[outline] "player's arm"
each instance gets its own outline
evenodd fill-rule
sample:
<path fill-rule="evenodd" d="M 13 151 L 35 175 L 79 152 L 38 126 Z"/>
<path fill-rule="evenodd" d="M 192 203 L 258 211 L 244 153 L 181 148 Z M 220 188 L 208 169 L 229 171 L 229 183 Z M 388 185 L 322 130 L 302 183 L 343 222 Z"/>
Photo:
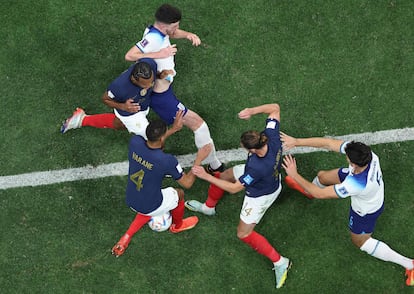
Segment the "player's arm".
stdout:
<path fill-rule="evenodd" d="M 165 135 L 165 138 L 167 138 L 173 134 L 181 130 L 183 126 L 183 118 L 184 114 L 183 110 L 179 110 L 176 114 L 173 125 L 168 129 Z"/>
<path fill-rule="evenodd" d="M 145 58 L 160 59 L 175 55 L 177 51 L 176 45 L 174 44 L 170 46 L 162 49 L 158 51 L 150 52 L 143 52 L 135 45 L 129 49 L 129 50 L 125 55 L 125 60 L 127 61 L 134 62 L 142 58 Z"/>
<path fill-rule="evenodd" d="M 283 143 L 283 147 L 285 151 L 299 146 L 303 146 L 319 148 L 337 152 L 340 152 L 341 145 L 345 142 L 341 140 L 329 138 L 316 137 L 306 138 L 295 138 L 286 134 L 281 131 L 281 139 Z"/>
<path fill-rule="evenodd" d="M 108 95 L 113 95 L 108 91 L 103 94 L 102 99 L 103 103 L 109 107 L 113 109 L 117 109 L 129 112 L 134 113 L 138 112 L 140 109 L 139 103 L 135 103 L 134 104 L 133 99 L 129 99 L 125 102 L 120 102 L 115 100 Z"/>
<path fill-rule="evenodd" d="M 213 176 L 206 172 L 204 168 L 200 165 L 197 165 L 193 166 L 192 171 L 196 176 L 212 184 L 217 186 L 222 189 L 232 194 L 242 191 L 244 187 L 239 180 L 232 182 L 220 179 Z"/>
<path fill-rule="evenodd" d="M 328 186 L 324 188 L 321 188 L 314 184 L 308 181 L 300 175 L 297 171 L 296 161 L 294 157 L 290 155 L 285 155 L 283 161 L 282 165 L 288 175 L 294 179 L 298 184 L 315 198 L 324 199 L 337 199 L 339 198 L 334 189 L 334 185 Z"/>
<path fill-rule="evenodd" d="M 195 34 L 181 29 L 178 29 L 174 31 L 174 34 L 169 35 L 171 38 L 176 39 L 187 39 L 191 42 L 193 46 L 199 46 L 201 43 L 201 41 L 199 37 Z"/>
<path fill-rule="evenodd" d="M 266 104 L 250 108 L 246 108 L 239 112 L 238 115 L 240 119 L 246 119 L 244 120 L 250 119 L 251 116 L 258 114 L 268 114 L 268 117 L 280 121 L 280 106 L 276 103 L 272 103 L 274 104 Z"/>
<path fill-rule="evenodd" d="M 189 173 L 184 173 L 182 177 L 178 180 L 177 181 L 181 186 L 187 189 L 191 188 L 194 183 L 196 178 L 195 174 L 191 171 L 187 172 Z M 209 154 L 211 152 L 212 146 L 211 144 L 207 144 L 200 148 L 197 153 L 196 158 L 194 162 L 194 166 L 202 165 L 201 164 L 202 162 Z"/>

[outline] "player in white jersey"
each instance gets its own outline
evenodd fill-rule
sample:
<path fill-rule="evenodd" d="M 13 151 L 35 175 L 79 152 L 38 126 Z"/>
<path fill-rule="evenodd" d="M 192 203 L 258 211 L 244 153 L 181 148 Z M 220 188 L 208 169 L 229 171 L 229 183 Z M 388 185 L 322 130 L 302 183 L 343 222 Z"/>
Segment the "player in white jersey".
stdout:
<path fill-rule="evenodd" d="M 170 126 L 173 122 L 175 117 L 175 113 L 180 110 L 184 110 L 184 125 L 191 129 L 194 133 L 195 141 L 195 145 L 199 148 L 211 143 L 213 147 L 211 152 L 206 161 L 209 165 L 209 169 L 211 172 L 224 170 L 224 166 L 217 157 L 215 147 L 207 124 L 198 114 L 191 110 L 186 108 L 184 104 L 178 100 L 172 90 L 171 84 L 176 74 L 175 69 L 174 59 L 177 49 L 175 45 L 171 45 L 170 38 L 177 39 L 189 39 L 195 47 L 201 44 L 201 40 L 196 34 L 180 29 L 179 25 L 181 18 L 181 11 L 175 7 L 168 4 L 163 4 L 157 10 L 155 14 L 155 23 L 145 29 L 142 39 L 135 44 L 125 55 L 125 60 L 134 62 L 144 57 L 150 57 L 155 60 L 159 71 L 163 69 L 173 70 L 173 73 L 168 76 L 164 79 L 159 79 L 155 84 L 150 107 Z"/>
<path fill-rule="evenodd" d="M 406 285 L 414 287 L 414 259 L 403 256 L 392 249 L 385 243 L 372 237 L 377 219 L 384 210 L 384 185 L 378 156 L 372 152 L 370 147 L 360 142 L 345 142 L 341 140 L 326 138 L 295 138 L 282 133 L 281 137 L 285 151 L 298 146 L 316 147 L 338 152 L 346 155 L 349 167 L 318 172 L 312 183 L 303 178 L 297 171 L 296 160 L 290 154 L 284 157 L 283 167 L 288 175 L 285 179 L 288 186 L 299 191 L 310 198 L 328 199 L 351 198 L 351 206 L 349 216 L 349 225 L 352 243 L 365 252 L 383 261 L 390 261 L 406 268 Z"/>

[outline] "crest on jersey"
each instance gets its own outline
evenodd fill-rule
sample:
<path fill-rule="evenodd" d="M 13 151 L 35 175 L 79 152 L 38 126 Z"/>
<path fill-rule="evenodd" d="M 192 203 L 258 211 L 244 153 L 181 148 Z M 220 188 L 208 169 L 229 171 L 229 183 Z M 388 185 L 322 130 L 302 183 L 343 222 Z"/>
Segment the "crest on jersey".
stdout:
<path fill-rule="evenodd" d="M 347 188 L 344 187 L 340 187 L 342 188 L 338 188 L 340 189 L 338 190 L 341 194 L 346 195 L 350 193 L 345 189 Z"/>
<path fill-rule="evenodd" d="M 146 90 L 145 88 L 141 90 L 140 93 L 141 96 L 145 96 L 147 93 L 147 88 Z"/>
<path fill-rule="evenodd" d="M 143 39 L 140 43 L 140 44 L 143 48 L 147 46 L 149 42 L 148 41 L 147 39 Z"/>
<path fill-rule="evenodd" d="M 252 183 L 253 179 L 250 175 L 246 175 L 243 179 L 246 184 L 250 185 Z"/>

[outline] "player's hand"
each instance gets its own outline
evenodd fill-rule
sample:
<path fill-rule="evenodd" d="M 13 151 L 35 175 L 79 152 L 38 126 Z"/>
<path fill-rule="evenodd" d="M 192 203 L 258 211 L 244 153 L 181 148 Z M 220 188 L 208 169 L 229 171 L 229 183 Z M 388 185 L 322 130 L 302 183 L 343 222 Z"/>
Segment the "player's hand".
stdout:
<path fill-rule="evenodd" d="M 201 179 L 205 179 L 209 176 L 210 176 L 203 167 L 199 165 L 196 165 L 192 167 L 192 173 L 196 176 Z"/>
<path fill-rule="evenodd" d="M 165 69 L 161 71 L 158 75 L 159 79 L 164 79 L 168 76 L 170 75 L 174 75 L 175 71 L 174 73 L 174 70 L 171 69 L 167 70 Z"/>
<path fill-rule="evenodd" d="M 183 126 L 183 122 L 184 112 L 183 110 L 178 110 L 175 117 L 174 122 L 171 128 L 174 132 L 180 131 L 181 130 Z"/>
<path fill-rule="evenodd" d="M 238 117 L 241 119 L 247 120 L 250 119 L 250 118 L 253 114 L 251 108 L 246 108 L 244 109 L 238 113 Z"/>
<path fill-rule="evenodd" d="M 125 102 L 124 108 L 124 112 L 125 111 L 132 113 L 135 113 L 140 111 L 140 107 L 139 103 L 135 103 L 133 99 L 131 98 Z"/>
<path fill-rule="evenodd" d="M 199 46 L 201 44 L 201 40 L 200 39 L 196 34 L 192 33 L 188 33 L 186 37 L 187 39 L 191 41 L 193 46 Z"/>
<path fill-rule="evenodd" d="M 160 56 L 159 57 L 160 59 L 165 58 L 169 58 L 167 57 L 173 56 L 175 55 L 177 51 L 176 44 L 173 44 L 169 46 L 160 50 L 159 52 Z"/>
<path fill-rule="evenodd" d="M 291 155 L 290 154 L 284 156 L 282 166 L 285 170 L 288 175 L 298 174 L 297 173 L 297 167 L 295 158 Z"/>
<path fill-rule="evenodd" d="M 287 151 L 291 149 L 296 147 L 296 138 L 293 137 L 286 134 L 282 132 L 280 132 L 280 137 L 283 144 L 283 151 Z"/>
<path fill-rule="evenodd" d="M 196 162 L 197 164 L 201 164 L 202 161 L 206 158 L 207 158 L 210 153 L 212 149 L 212 144 L 210 143 L 203 146 L 198 150 L 197 155 Z"/>

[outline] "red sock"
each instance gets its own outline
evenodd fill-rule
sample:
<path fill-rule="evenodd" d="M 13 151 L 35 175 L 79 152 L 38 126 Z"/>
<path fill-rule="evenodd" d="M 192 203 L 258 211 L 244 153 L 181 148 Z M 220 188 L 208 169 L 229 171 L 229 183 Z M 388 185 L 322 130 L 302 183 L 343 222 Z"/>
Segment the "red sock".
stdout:
<path fill-rule="evenodd" d="M 278 261 L 281 257 L 280 255 L 273 246 L 269 243 L 265 237 L 258 233 L 254 231 L 253 232 L 246 237 L 245 237 L 241 239 L 240 240 L 247 244 L 260 254 L 264 255 L 265 256 L 270 259 L 273 263 Z"/>
<path fill-rule="evenodd" d="M 114 113 L 104 113 L 102 114 L 86 115 L 83 120 L 82 123 L 82 127 L 87 126 L 98 128 L 109 128 L 114 129 L 114 125 L 113 122 L 115 118 L 116 117 Z"/>
<path fill-rule="evenodd" d="M 127 234 L 131 237 L 144 225 L 151 219 L 151 216 L 143 215 L 138 213 L 135 218 L 132 222 L 126 233 Z"/>
<path fill-rule="evenodd" d="M 224 193 L 224 190 L 212 184 L 210 184 L 208 191 L 208 197 L 205 203 L 207 207 L 208 207 L 212 208 L 216 206 L 219 200 L 223 197 Z M 221 173 L 217 172 L 213 174 L 216 178 L 220 178 L 220 174 Z"/>
<path fill-rule="evenodd" d="M 178 206 L 175 209 L 171 210 L 172 219 L 172 223 L 175 224 L 176 229 L 177 228 L 181 227 L 185 209 L 184 201 L 183 200 L 179 200 L 178 202 Z"/>
<path fill-rule="evenodd" d="M 285 182 L 290 188 L 298 191 L 310 199 L 313 199 L 314 197 L 297 183 L 293 178 L 287 175 L 285 178 Z"/>

